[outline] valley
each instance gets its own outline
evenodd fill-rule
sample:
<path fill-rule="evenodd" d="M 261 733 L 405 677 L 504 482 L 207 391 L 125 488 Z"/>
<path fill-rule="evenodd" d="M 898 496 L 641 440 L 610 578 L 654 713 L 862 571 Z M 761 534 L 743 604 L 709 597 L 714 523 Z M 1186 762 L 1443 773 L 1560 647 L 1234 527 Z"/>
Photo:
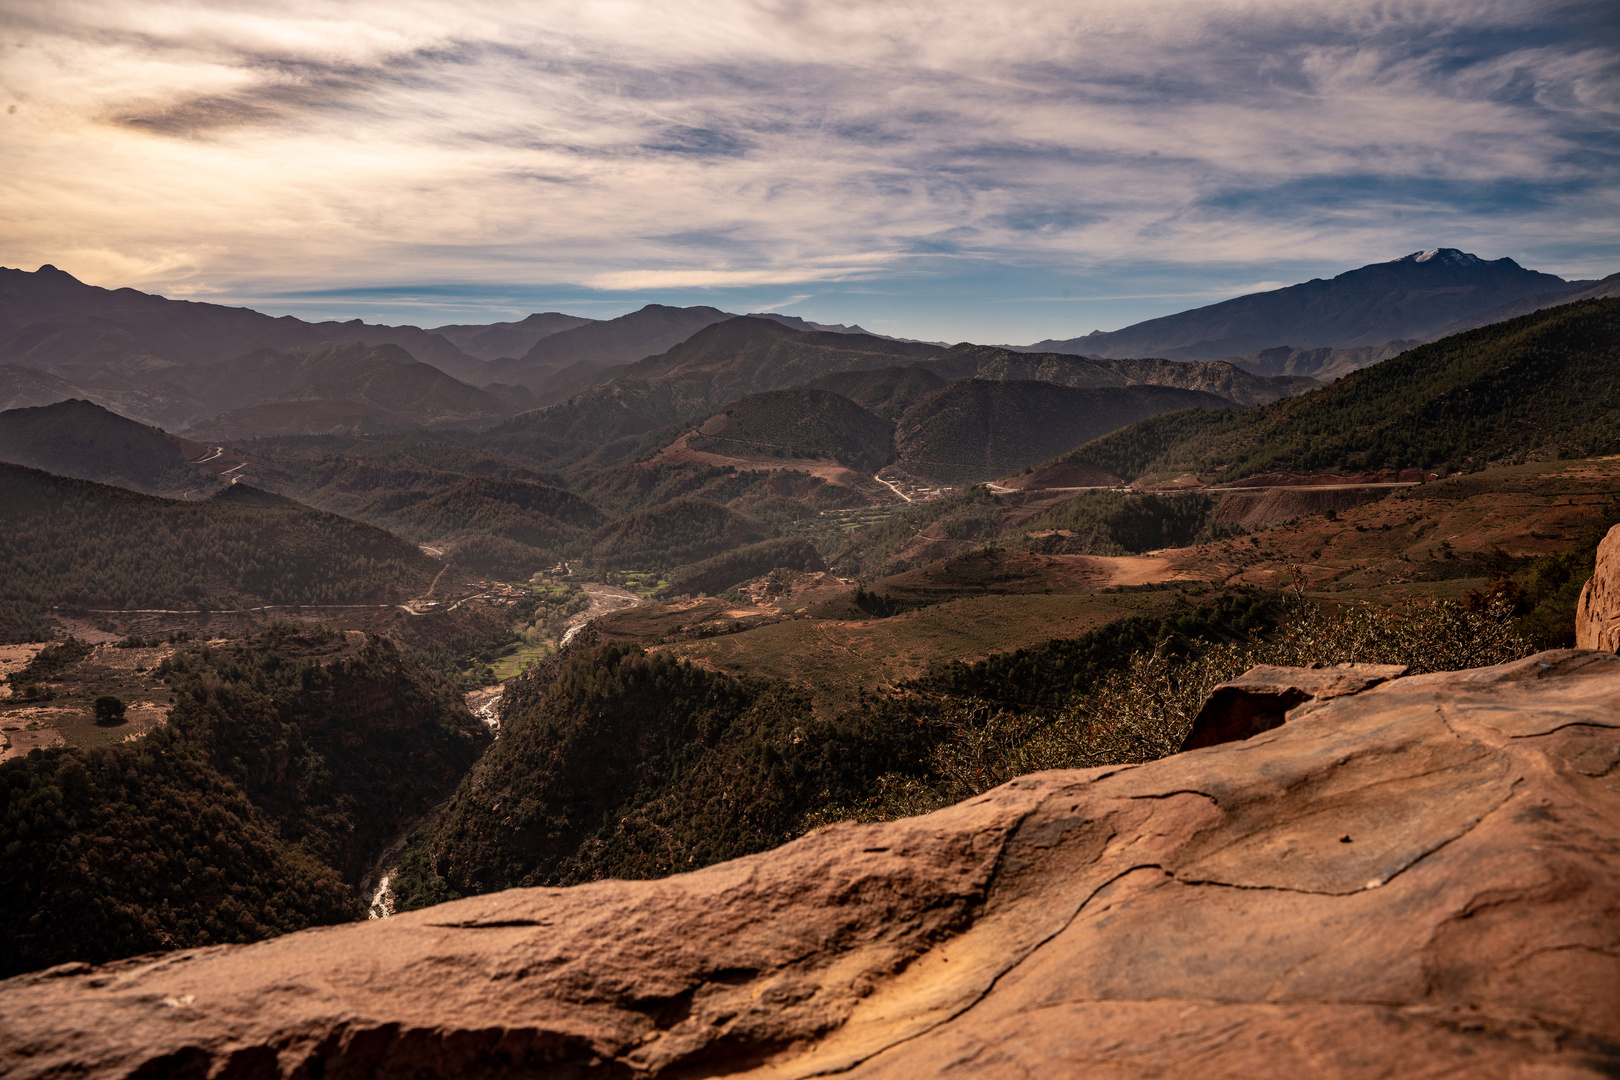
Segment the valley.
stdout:
<path fill-rule="evenodd" d="M 924 812 L 1038 768 L 1141 762 L 1173 751 L 1195 696 L 1252 662 L 1305 648 L 1382 663 L 1488 663 L 1563 644 L 1602 529 L 1620 519 L 1616 299 L 1596 295 L 1425 341 L 1423 328 L 1462 317 L 1439 307 L 1391 349 L 1359 340 L 1388 326 L 1189 360 L 906 341 L 781 317 L 655 306 L 604 321 L 546 312 L 508 323 L 417 328 L 271 320 L 96 290 L 46 270 L 0 280 L 19 330 L 0 353 L 15 407 L 0 413 L 0 788 L 19 805 L 73 806 L 37 840 L 34 811 L 7 818 L 8 881 L 48 880 L 104 896 L 110 920 L 95 930 L 70 919 L 12 945 L 8 973 L 88 955 L 99 962 L 151 948 L 245 940 L 520 886 L 662 876 L 769 849 L 840 820 L 884 820 Z M 53 844 L 121 844 L 124 814 L 152 884 L 100 863 L 65 869 Z M 43 918 L 58 885 L 14 888 L 7 920 Z M 73 312 L 122 328 L 91 353 L 63 321 Z M 198 877 L 217 843 L 249 853 L 236 875 Z M 178 889 L 209 899 L 185 910 L 158 900 Z M 1463 272 L 1451 262 L 1392 273 Z M 1478 302 L 1502 306 L 1500 280 Z"/>
<path fill-rule="evenodd" d="M 8 4 L 0 62 L 0 1080 L 1394 1080 L 1615 1080 L 1620 1070 L 1620 18 L 1615 1 L 706 3 L 19 2 Z"/>

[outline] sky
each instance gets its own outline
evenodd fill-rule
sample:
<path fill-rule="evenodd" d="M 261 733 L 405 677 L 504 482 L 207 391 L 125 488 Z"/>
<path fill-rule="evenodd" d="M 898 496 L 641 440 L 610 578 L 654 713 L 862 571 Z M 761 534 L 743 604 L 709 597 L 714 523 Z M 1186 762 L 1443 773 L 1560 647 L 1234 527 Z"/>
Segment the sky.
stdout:
<path fill-rule="evenodd" d="M 88 282 L 297 315 L 426 325 L 504 320 L 547 309 L 607 318 L 652 302 L 783 313 L 927 340 L 1025 343 L 1082 334 L 1445 245 L 1577 279 L 1620 271 L 1620 4 L 1449 0 L 1204 0 L 885 0 L 659 0 L 151 2 L 144 0 L 0 0 L 0 265 L 31 269 L 48 262 Z"/>

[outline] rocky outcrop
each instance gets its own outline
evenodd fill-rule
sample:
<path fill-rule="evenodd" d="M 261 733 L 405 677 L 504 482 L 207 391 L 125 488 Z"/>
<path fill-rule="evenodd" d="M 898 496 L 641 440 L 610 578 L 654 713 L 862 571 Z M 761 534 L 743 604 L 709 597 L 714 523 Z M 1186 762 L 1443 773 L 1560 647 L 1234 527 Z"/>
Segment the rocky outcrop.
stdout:
<path fill-rule="evenodd" d="M 1604 650 L 1612 652 L 1620 651 L 1620 525 L 1613 527 L 1599 544 L 1594 572 L 1580 594 L 1576 616 L 1576 642 L 1578 647 Z"/>
<path fill-rule="evenodd" d="M 1034 774 L 926 818 L 824 829 L 774 851 L 663 880 L 509 891 L 365 924 L 313 930 L 249 946 L 184 951 L 92 968 L 74 964 L 0 983 L 0 1073 L 9 1076 L 558 1076 L 1111 1076 L 1566 1077 L 1614 1075 L 1620 1059 L 1620 656 L 1568 649 L 1493 668 L 1392 679 L 1294 710 L 1287 723 L 1242 740 L 1139 766 Z"/>
<path fill-rule="evenodd" d="M 1307 703 L 1324 702 L 1361 691 L 1407 673 L 1407 666 L 1344 663 L 1330 667 L 1291 668 L 1262 665 L 1251 669 L 1235 680 L 1214 686 L 1183 744 L 1182 750 L 1198 749 L 1246 739 L 1283 724 L 1291 710 Z"/>

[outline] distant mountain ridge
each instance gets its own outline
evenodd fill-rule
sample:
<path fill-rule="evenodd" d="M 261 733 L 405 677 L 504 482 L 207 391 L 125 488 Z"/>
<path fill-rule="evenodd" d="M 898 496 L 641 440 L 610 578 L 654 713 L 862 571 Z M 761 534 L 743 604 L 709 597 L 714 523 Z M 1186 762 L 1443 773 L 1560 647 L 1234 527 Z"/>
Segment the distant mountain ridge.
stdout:
<path fill-rule="evenodd" d="M 153 371 L 180 365 L 214 363 L 261 348 L 284 350 L 312 348 L 335 340 L 400 345 L 417 359 L 448 371 L 475 362 L 441 336 L 413 327 L 374 326 L 357 319 L 346 322 L 309 323 L 289 316 L 274 317 L 252 310 L 193 301 L 175 300 L 126 288 L 110 290 L 88 285 L 47 263 L 34 273 L 0 267 L 0 361 L 48 370 L 80 385 L 95 386 L 85 376 L 104 379 L 137 370 Z"/>
<path fill-rule="evenodd" d="M 1037 381 L 1069 387 L 1120 387 L 1138 385 L 1168 386 L 1214 394 L 1234 404 L 1245 406 L 1273 401 L 1314 388 L 1318 381 L 1307 377 L 1259 375 L 1223 361 L 1196 362 L 1157 359 L 1123 359 L 1014 351 L 1003 347 L 965 344 L 957 345 L 923 366 L 949 380 L 969 378 L 999 381 Z"/>
<path fill-rule="evenodd" d="M 1614 298 L 1620 295 L 1620 273 L 1615 273 L 1595 282 L 1571 282 L 1572 289 L 1527 296 L 1493 309 L 1464 318 L 1446 327 L 1440 337 L 1492 324 L 1548 308 L 1590 299 Z"/>
<path fill-rule="evenodd" d="M 563 462 L 621 452 L 609 448 L 617 441 L 650 434 L 665 427 L 702 418 L 734 401 L 754 394 L 796 386 L 833 372 L 878 369 L 928 359 L 943 352 L 938 346 L 851 334 L 820 331 L 800 332 L 772 319 L 742 316 L 710 325 L 661 354 L 648 357 L 618 371 L 612 378 L 558 404 L 517 416 L 488 432 L 482 441 L 489 448 L 521 454 L 529 460 Z"/>
<path fill-rule="evenodd" d="M 222 412 L 186 430 L 197 437 L 221 439 L 319 433 L 350 433 L 492 425 L 516 411 L 494 395 L 452 378 L 435 366 L 416 361 L 404 348 L 390 344 L 368 346 L 358 342 L 328 345 L 303 354 L 262 350 L 208 367 L 187 371 L 189 385 L 199 398 Z"/>
<path fill-rule="evenodd" d="M 1112 358 L 1153 356 L 1182 360 L 1218 360 L 1285 345 L 1297 349 L 1379 346 L 1398 339 L 1429 340 L 1442 335 L 1457 322 L 1530 296 L 1571 292 L 1592 282 L 1569 282 L 1554 275 L 1527 270 L 1509 258 L 1487 261 L 1454 248 L 1436 248 L 1345 272 L 1329 280 L 1318 279 L 1142 322 L 1113 332 L 1098 331 L 1076 338 L 1037 342 L 1018 351 L 1075 353 Z"/>
<path fill-rule="evenodd" d="M 487 324 L 452 324 L 431 328 L 428 332 L 444 337 L 468 355 L 481 360 L 522 357 L 542 338 L 597 321 L 583 317 L 554 312 L 532 313 L 522 320 Z"/>

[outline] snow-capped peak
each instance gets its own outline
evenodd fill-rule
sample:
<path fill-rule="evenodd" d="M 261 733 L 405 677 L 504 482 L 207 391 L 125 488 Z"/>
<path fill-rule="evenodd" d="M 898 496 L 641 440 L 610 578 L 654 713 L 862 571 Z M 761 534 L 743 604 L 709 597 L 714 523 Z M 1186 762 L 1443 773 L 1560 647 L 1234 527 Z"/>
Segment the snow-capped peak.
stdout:
<path fill-rule="evenodd" d="M 1436 248 L 1411 254 L 1400 261 L 1408 261 L 1416 263 L 1426 263 L 1434 260 L 1457 265 L 1466 265 L 1484 262 L 1477 256 L 1457 249 L 1447 248 Z"/>

